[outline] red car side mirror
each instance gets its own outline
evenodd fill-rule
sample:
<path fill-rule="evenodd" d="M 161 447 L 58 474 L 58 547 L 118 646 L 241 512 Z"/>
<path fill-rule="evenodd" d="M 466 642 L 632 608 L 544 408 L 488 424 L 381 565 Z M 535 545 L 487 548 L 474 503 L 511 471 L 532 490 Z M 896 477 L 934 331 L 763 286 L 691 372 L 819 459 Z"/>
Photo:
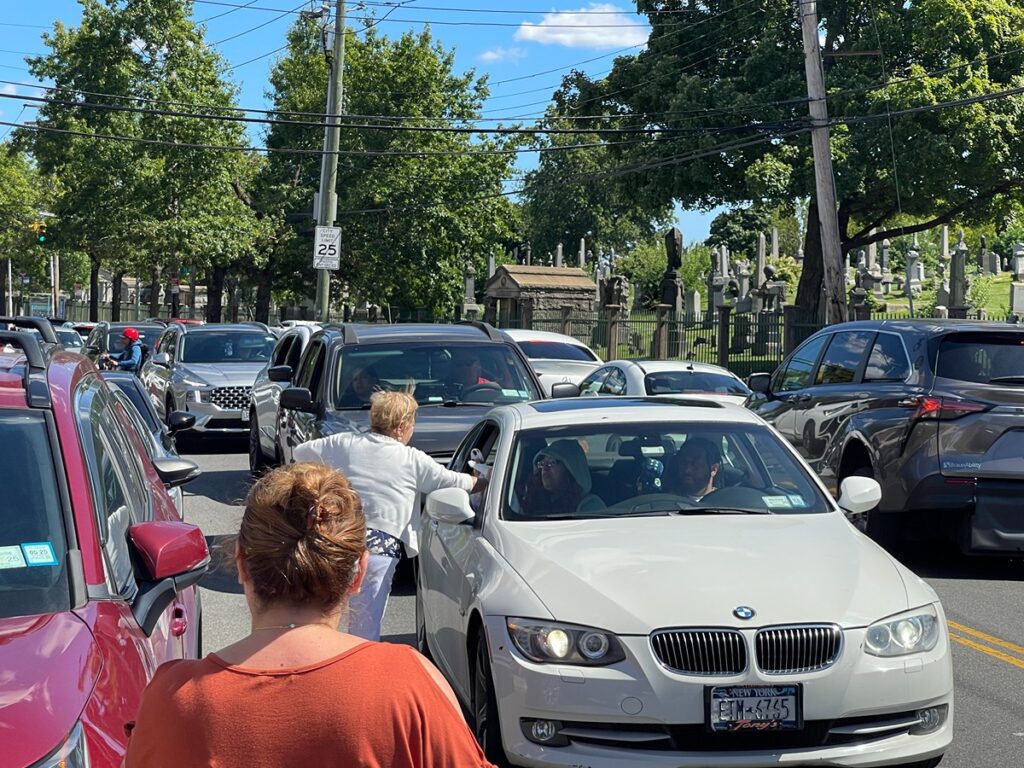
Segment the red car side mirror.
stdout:
<path fill-rule="evenodd" d="M 204 535 L 197 526 L 177 521 L 150 521 L 129 527 L 129 539 L 137 557 L 140 569 L 140 588 L 132 604 L 132 612 L 144 632 L 150 636 L 163 612 L 178 593 L 198 582 L 208 569 L 211 559 Z"/>

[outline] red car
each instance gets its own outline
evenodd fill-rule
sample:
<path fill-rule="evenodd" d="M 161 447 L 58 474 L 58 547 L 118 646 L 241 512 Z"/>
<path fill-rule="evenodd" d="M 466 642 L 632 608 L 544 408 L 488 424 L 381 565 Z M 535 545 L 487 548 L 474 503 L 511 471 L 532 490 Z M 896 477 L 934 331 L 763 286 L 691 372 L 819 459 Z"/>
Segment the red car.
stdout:
<path fill-rule="evenodd" d="M 200 654 L 200 609 L 197 583 L 211 562 L 201 530 L 183 522 L 166 490 L 198 475 L 196 464 L 178 458 L 149 460 L 141 436 L 88 358 L 60 350 L 50 355 L 30 332 L 9 330 L 0 322 L 0 745 L 0 768 L 112 768 L 121 765 L 127 745 L 126 724 L 135 719 L 143 690 L 162 662 Z"/>

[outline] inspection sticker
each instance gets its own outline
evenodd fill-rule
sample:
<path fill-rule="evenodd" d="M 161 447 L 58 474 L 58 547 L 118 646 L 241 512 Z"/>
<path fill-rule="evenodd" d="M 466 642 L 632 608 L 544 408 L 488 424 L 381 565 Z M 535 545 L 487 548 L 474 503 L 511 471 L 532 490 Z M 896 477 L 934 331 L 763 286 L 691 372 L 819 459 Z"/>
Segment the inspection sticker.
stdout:
<path fill-rule="evenodd" d="M 762 499 L 767 508 L 790 508 L 792 504 L 788 496 L 763 496 Z"/>
<path fill-rule="evenodd" d="M 21 548 L 28 567 L 47 566 L 55 566 L 58 564 L 53 546 L 50 542 L 33 542 L 21 544 Z"/>
<path fill-rule="evenodd" d="M 0 547 L 0 570 L 5 569 L 23 568 L 27 566 L 20 547 L 16 546 L 6 546 Z"/>

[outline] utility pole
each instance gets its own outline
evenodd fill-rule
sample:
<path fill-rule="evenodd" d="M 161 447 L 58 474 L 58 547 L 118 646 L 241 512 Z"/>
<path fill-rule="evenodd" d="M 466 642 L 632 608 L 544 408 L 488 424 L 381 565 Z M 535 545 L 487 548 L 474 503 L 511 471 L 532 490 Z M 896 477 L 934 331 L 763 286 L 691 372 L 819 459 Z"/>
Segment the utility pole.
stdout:
<path fill-rule="evenodd" d="M 338 152 L 340 140 L 340 114 L 344 96 L 343 79 L 345 48 L 345 23 L 346 5 L 345 0 L 336 0 L 336 11 L 328 90 L 324 147 L 318 201 L 317 222 L 318 226 L 333 226 L 337 213 L 337 195 L 336 190 L 337 178 Z M 319 269 L 317 273 L 315 316 L 317 320 L 324 323 L 329 320 L 330 302 L 330 270 Z"/>
<path fill-rule="evenodd" d="M 805 69 L 812 127 L 811 132 L 816 184 L 816 197 L 821 236 L 825 314 L 824 320 L 829 324 L 846 321 L 848 317 L 844 274 L 828 124 L 828 113 L 820 44 L 818 34 L 818 17 L 815 0 L 798 0 L 805 54 Z"/>

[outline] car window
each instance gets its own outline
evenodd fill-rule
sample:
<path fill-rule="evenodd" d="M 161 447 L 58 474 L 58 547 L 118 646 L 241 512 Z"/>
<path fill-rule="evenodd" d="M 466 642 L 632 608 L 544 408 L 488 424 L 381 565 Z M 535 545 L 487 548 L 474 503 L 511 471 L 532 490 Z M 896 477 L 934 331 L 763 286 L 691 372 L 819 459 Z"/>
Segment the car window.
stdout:
<path fill-rule="evenodd" d="M 874 331 L 849 331 L 834 334 L 818 368 L 816 384 L 824 385 L 853 383 L 869 345 L 874 335 Z"/>
<path fill-rule="evenodd" d="M 303 350 L 303 341 L 301 335 L 295 334 L 293 343 L 289 349 L 288 354 L 283 364 L 287 364 L 292 368 L 293 372 L 298 368 Z"/>
<path fill-rule="evenodd" d="M 824 513 L 833 509 L 807 469 L 766 425 L 754 424 L 684 422 L 650 422 L 538 428 L 519 432 L 513 445 L 508 478 L 502 497 L 502 516 L 510 520 L 618 516 L 640 513 L 717 514 L 721 511 L 784 514 Z"/>
<path fill-rule="evenodd" d="M 157 449 L 153 435 L 142 421 L 142 418 L 134 404 L 130 401 L 123 391 L 119 389 L 114 392 L 115 400 L 120 403 L 127 417 L 131 422 L 136 431 L 145 450 L 150 459 L 158 457 Z"/>
<path fill-rule="evenodd" d="M 879 333 L 875 341 L 868 359 L 863 379 L 866 382 L 899 382 L 905 380 L 910 373 L 910 366 L 903 343 L 898 335 L 887 333 Z"/>
<path fill-rule="evenodd" d="M 538 340 L 534 341 L 521 341 L 517 343 L 529 359 L 550 359 L 595 362 L 599 359 L 588 348 L 560 341 Z"/>
<path fill-rule="evenodd" d="M 747 396 L 751 392 L 741 381 L 730 375 L 704 371 L 684 370 L 652 372 L 644 376 L 646 394 L 653 395 L 696 393 L 710 393 L 728 395 Z"/>
<path fill-rule="evenodd" d="M 63 347 L 68 350 L 78 352 L 85 346 L 79 334 L 72 329 L 55 329 L 56 334 Z"/>
<path fill-rule="evenodd" d="M 159 352 L 167 355 L 169 360 L 174 361 L 177 347 L 177 332 L 172 329 L 164 333 L 159 342 Z"/>
<path fill-rule="evenodd" d="M 66 565 L 67 542 L 56 473 L 60 470 L 55 463 L 45 419 L 43 413 L 13 410 L 0 410 L 0 485 L 3 489 L 4 500 L 0 507 L 0 618 L 36 615 L 70 610 L 70 593 Z"/>
<path fill-rule="evenodd" d="M 296 386 L 304 388 L 309 388 L 313 393 L 313 388 L 311 384 L 314 380 L 314 374 L 318 368 L 322 371 L 322 362 L 325 352 L 325 347 L 324 343 L 318 341 L 309 347 L 306 354 L 303 356 L 300 368 L 295 378 Z"/>
<path fill-rule="evenodd" d="M 452 403 L 503 404 L 539 399 L 541 395 L 525 362 L 512 344 L 483 342 L 416 342 L 411 341 L 342 346 L 332 383 L 335 407 L 341 409 L 366 407 L 374 390 L 410 391 L 421 406 L 439 406 Z"/>
<path fill-rule="evenodd" d="M 101 333 L 101 328 L 98 326 L 93 328 L 90 332 L 86 342 L 86 346 L 99 348 L 101 352 L 104 351 L 100 342 L 105 338 L 105 329 Z"/>
<path fill-rule="evenodd" d="M 201 364 L 220 363 L 264 363 L 268 361 L 277 342 L 277 337 L 270 332 L 231 330 L 229 331 L 205 331 L 185 334 L 180 343 L 180 360 L 185 363 Z"/>
<path fill-rule="evenodd" d="M 615 395 L 622 395 L 626 393 L 627 385 L 626 375 L 620 368 L 609 368 L 609 372 L 602 384 L 600 390 L 600 394 Z"/>
<path fill-rule="evenodd" d="M 271 365 L 276 366 L 285 364 L 291 349 L 297 337 L 294 335 L 287 335 L 278 342 L 272 355 L 271 360 Z"/>
<path fill-rule="evenodd" d="M 779 392 L 785 392 L 801 389 L 809 385 L 811 373 L 823 347 L 830 337 L 826 335 L 811 339 L 796 351 L 782 372 L 778 382 L 773 383 L 772 390 Z"/>
<path fill-rule="evenodd" d="M 597 394 L 600 390 L 605 379 L 612 369 L 608 368 L 600 368 L 583 379 L 580 385 L 581 394 Z"/>
<path fill-rule="evenodd" d="M 990 383 L 1002 386 L 1024 386 L 1024 333 L 1011 332 L 968 332 L 947 334 L 940 342 L 936 367 L 936 377 L 972 383 Z"/>
<path fill-rule="evenodd" d="M 161 336 L 162 329 L 157 327 L 138 327 L 136 329 L 139 333 L 141 343 L 147 346 L 150 350 L 154 349 Z M 110 330 L 107 335 L 107 345 L 108 349 L 111 354 L 118 354 L 124 350 L 124 342 L 123 337 L 124 327 Z"/>

